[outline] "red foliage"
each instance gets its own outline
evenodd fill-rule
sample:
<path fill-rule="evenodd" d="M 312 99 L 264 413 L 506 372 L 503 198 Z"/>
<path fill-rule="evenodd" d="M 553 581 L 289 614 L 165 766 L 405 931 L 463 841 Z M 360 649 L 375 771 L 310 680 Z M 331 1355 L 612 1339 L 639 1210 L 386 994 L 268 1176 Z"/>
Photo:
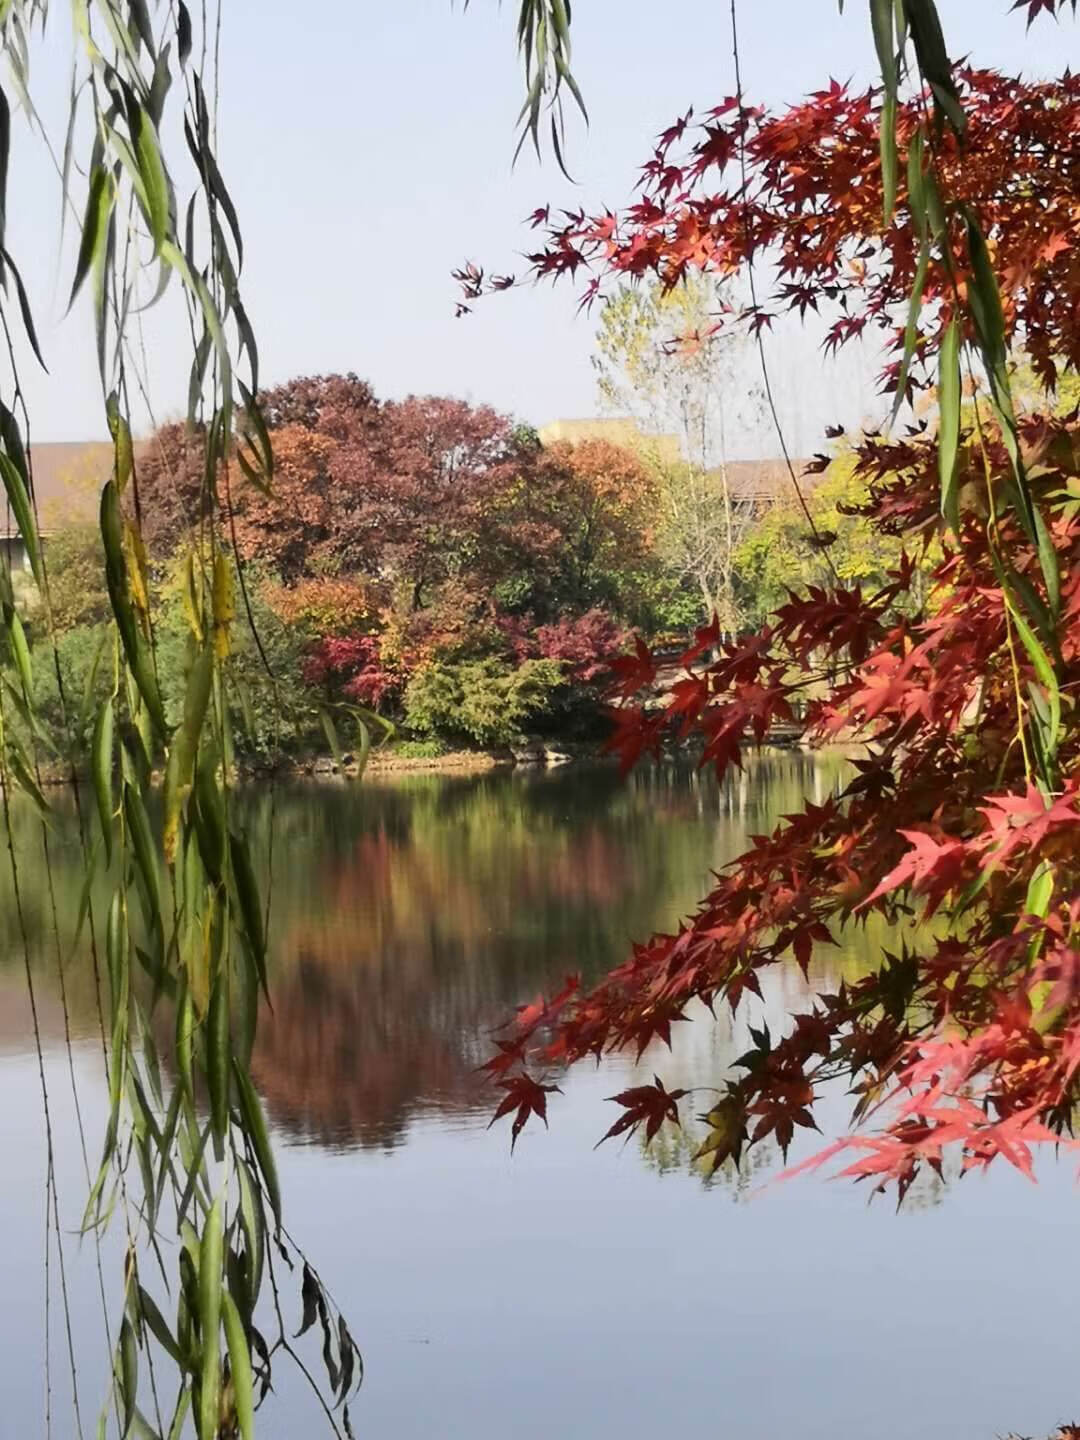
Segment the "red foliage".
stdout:
<path fill-rule="evenodd" d="M 777 279 L 772 295 L 742 317 L 753 326 L 768 326 L 776 313 L 827 310 L 834 316 L 826 343 L 830 349 L 877 326 L 891 334 L 897 353 L 903 348 L 903 313 L 915 276 L 918 237 L 902 204 L 891 227 L 881 233 L 883 194 L 879 153 L 880 93 L 835 83 L 777 115 L 727 97 L 694 126 L 688 116 L 664 132 L 644 167 L 641 198 L 622 213 L 572 214 L 556 227 L 544 220 L 546 244 L 530 258 L 537 279 L 595 271 L 586 300 L 596 298 L 604 282 L 660 274 L 670 286 L 698 268 L 734 274 L 752 257 L 774 262 Z M 1080 127 L 1080 74 L 1041 84 L 1010 79 L 986 70 L 966 69 L 957 78 L 969 119 L 963 144 L 950 132 L 939 141 L 942 188 L 960 204 L 978 209 L 1005 293 L 1008 333 L 1020 332 L 1038 373 L 1051 384 L 1060 364 L 1080 362 L 1080 328 L 1073 322 L 1070 298 L 1077 287 L 1074 139 Z M 942 264 L 932 261 L 921 305 L 934 337 L 951 316 L 953 290 Z M 923 101 L 901 106 L 899 133 L 906 141 L 923 115 Z M 959 218 L 951 236 L 962 288 L 966 261 Z M 743 145 L 749 171 L 744 188 L 739 165 Z M 898 362 L 889 368 L 887 383 L 896 381 Z M 717 329 L 739 317 L 717 316 Z"/>
<path fill-rule="evenodd" d="M 303 672 L 305 682 L 309 685 L 334 689 L 357 703 L 376 709 L 388 698 L 398 694 L 404 682 L 402 674 L 397 670 L 386 666 L 382 660 L 380 638 L 372 634 L 347 636 L 326 636 L 317 642 L 306 659 Z"/>
<path fill-rule="evenodd" d="M 554 659 L 565 663 L 569 677 L 583 684 L 593 683 L 610 674 L 613 660 L 629 638 L 626 631 L 605 611 L 594 608 L 579 616 L 565 616 L 550 624 L 535 626 L 531 617 L 508 617 L 502 621 L 501 626 L 519 662 L 528 658 Z"/>
<path fill-rule="evenodd" d="M 677 1102 L 689 1092 L 681 1088 L 668 1092 L 658 1077 L 654 1077 L 654 1084 L 630 1088 L 610 1098 L 624 1108 L 624 1112 L 611 1126 L 602 1139 L 612 1138 L 621 1134 L 632 1136 L 641 1124 L 645 1124 L 647 1141 L 652 1140 L 666 1119 L 678 1123 Z"/>
<path fill-rule="evenodd" d="M 661 709 L 650 703 L 659 665 L 644 645 L 616 665 L 617 748 L 628 763 L 669 741 L 700 743 L 704 760 L 722 774 L 778 720 L 801 720 L 810 743 L 845 738 L 860 750 L 843 793 L 789 816 L 723 871 L 696 913 L 674 934 L 656 936 L 588 991 L 575 990 L 507 1026 L 491 1069 L 547 1068 L 663 1040 L 695 1001 L 739 1008 L 761 993 L 761 975 L 791 955 L 807 974 L 813 950 L 876 911 L 897 935 L 866 974 L 833 990 L 819 982 L 808 1012 L 791 1016 L 783 1035 L 758 1029 L 710 1115 L 713 1164 L 774 1134 L 785 1154 L 797 1127 L 811 1127 L 823 1088 L 842 1079 L 856 1097 L 855 1124 L 875 1115 L 881 1131 L 839 1142 L 861 1152 L 846 1173 L 905 1192 L 922 1164 L 939 1167 L 946 1147 L 959 1147 L 967 1169 L 1002 1157 L 1030 1175 L 1032 1145 L 1068 1134 L 1080 1095 L 1080 593 L 1080 434 L 1076 418 L 1028 417 L 1019 429 L 1022 468 L 1010 458 L 1008 434 L 982 400 L 961 426 L 956 477 L 958 524 L 942 529 L 938 442 L 925 422 L 901 438 L 867 435 L 857 447 L 870 521 L 918 554 L 935 535 L 942 551 L 927 586 L 907 557 L 875 594 L 838 582 L 793 593 L 760 634 L 721 644 L 716 625 L 699 632 Z M 592 273 L 590 295 L 606 282 L 658 273 L 671 285 L 696 267 L 734 274 L 752 257 L 773 262 L 778 280 L 769 302 L 744 318 L 761 327 L 779 310 L 833 309 L 828 346 L 879 325 L 897 345 L 918 255 L 918 227 L 903 202 L 883 233 L 878 94 L 834 85 L 776 116 L 727 98 L 692 129 L 689 116 L 667 130 L 646 166 L 642 197 L 622 214 L 576 215 L 556 228 L 538 211 L 547 244 L 532 259 L 537 276 Z M 1080 131 L 1080 78 L 1035 85 L 968 68 L 958 79 L 969 122 L 963 140 L 947 129 L 931 141 L 943 213 L 917 317 L 927 355 L 955 312 L 973 345 L 988 312 L 969 221 L 975 215 L 997 276 L 1005 335 L 1020 337 L 1044 381 L 1080 361 L 1080 245 L 1077 240 L 1075 138 Z M 661 1082 L 617 1096 L 628 1108 L 615 1132 L 672 1112 Z M 900 141 L 925 122 L 922 99 L 900 107 Z M 1026 522 L 1013 478 L 1019 469 L 1040 523 Z M 1060 604 L 1046 577 L 1061 574 Z"/>
<path fill-rule="evenodd" d="M 510 1112 L 517 1110 L 512 1126 L 511 1150 L 531 1115 L 536 1114 L 547 1124 L 546 1108 L 547 1104 L 547 1094 L 559 1091 L 556 1085 L 540 1085 L 524 1072 L 499 1080 L 498 1085 L 506 1092 L 489 1125 Z"/>

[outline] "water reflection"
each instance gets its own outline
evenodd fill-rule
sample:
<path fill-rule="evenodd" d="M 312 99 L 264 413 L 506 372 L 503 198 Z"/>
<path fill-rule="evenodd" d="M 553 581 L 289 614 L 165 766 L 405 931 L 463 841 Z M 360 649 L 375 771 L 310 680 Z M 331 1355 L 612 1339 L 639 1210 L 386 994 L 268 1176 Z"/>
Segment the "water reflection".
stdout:
<path fill-rule="evenodd" d="M 296 1134 L 330 1144 L 394 1147 L 418 1113 L 487 1110 L 492 1100 L 475 1073 L 489 1030 L 523 999 L 558 984 L 571 969 L 593 978 L 625 956 L 632 940 L 675 922 L 697 901 L 711 869 L 737 853 L 751 831 L 810 788 L 821 792 L 840 772 L 801 756 L 760 756 L 748 774 L 724 785 L 692 773 L 661 769 L 624 782 L 609 768 L 371 784 L 362 791 L 295 787 L 277 798 L 272 977 L 273 1011 L 264 1015 L 253 1070 L 277 1122 Z M 253 799 L 247 821 L 256 835 L 270 826 L 270 797 Z"/>
<path fill-rule="evenodd" d="M 368 1379 L 352 1415 L 358 1434 L 406 1440 L 461 1436 L 539 1440 L 556 1425 L 572 1437 L 708 1430 L 758 1440 L 793 1432 L 808 1440 L 904 1440 L 914 1427 L 933 1440 L 981 1440 L 998 1433 L 1045 1434 L 1075 1411 L 1076 1200 L 1071 1167 L 1046 1165 L 1040 1190 L 1008 1171 L 913 1193 L 899 1218 L 847 1184 L 768 1184 L 776 1159 L 762 1147 L 741 1176 L 727 1168 L 708 1181 L 691 1160 L 696 1134 L 666 1133 L 646 1156 L 637 1141 L 591 1148 L 613 1117 L 604 1099 L 642 1078 L 625 1056 L 575 1070 L 553 1102 L 551 1131 L 527 1132 L 511 1160 L 505 1130 L 484 1131 L 491 1098 L 475 1084 L 488 1030 L 511 1007 L 579 968 L 590 978 L 623 957 L 631 940 L 675 923 L 700 897 L 710 872 L 807 795 L 820 801 L 840 780 L 843 758 L 764 753 L 727 786 L 672 768 L 620 780 L 608 769 L 376 781 L 357 787 L 254 788 L 239 800 L 255 852 L 264 856 L 274 818 L 273 1011 L 266 1013 L 255 1068 L 275 1123 L 288 1222 L 329 1277 L 364 1348 Z M 46 1158 L 9 869 L 0 864 L 0 1050 L 6 1305 L 0 1308 L 0 1436 L 41 1434 L 42 1183 Z M 60 1161 L 61 1211 L 66 1234 L 77 1228 L 86 1193 L 70 1101 L 77 1089 L 91 1141 L 101 1136 L 106 1108 L 92 971 L 84 941 L 72 947 L 81 882 L 73 822 L 51 838 L 76 1052 L 70 1084 L 38 822 L 17 814 L 25 919 L 32 946 Z M 746 1045 L 746 1014 L 712 1021 L 705 1014 L 676 1029 L 673 1053 L 649 1058 L 673 1086 L 711 1087 Z M 105 1383 L 93 1252 L 68 1250 L 80 1374 L 99 1397 Z M 284 1368 L 263 1428 L 267 1435 L 323 1434 L 309 1398 Z M 798 969 L 777 967 L 766 984 L 765 1017 L 773 1027 L 808 995 Z M 815 960 L 832 980 L 858 971 L 877 936 L 858 932 Z M 821 1123 L 833 1133 L 846 1123 L 849 1101 L 830 1096 Z M 997 1365 L 1002 1323 L 1010 1324 L 1010 1365 Z M 53 1327 L 54 1375 L 64 1372 L 63 1336 Z M 118 1252 L 105 1273 L 118 1285 L 123 1257 Z"/>
<path fill-rule="evenodd" d="M 275 1122 L 293 1136 L 333 1147 L 394 1148 L 418 1115 L 486 1113 L 492 1096 L 475 1074 L 493 1028 L 521 1001 L 558 985 L 571 970 L 591 980 L 624 957 L 633 941 L 675 923 L 694 907 L 714 870 L 808 794 L 819 800 L 840 782 L 845 758 L 766 750 L 723 785 L 693 770 L 669 765 L 623 778 L 610 766 L 369 780 L 363 786 L 307 783 L 249 789 L 239 797 L 238 811 L 256 855 L 273 868 L 270 963 L 273 1004 L 263 1015 L 252 1069 Z M 48 892 L 38 819 L 26 809 L 16 813 L 22 908 L 38 978 L 40 1020 L 46 1041 L 62 1039 L 64 1028 L 50 905 L 56 897 L 72 1032 L 76 1039 L 94 1036 L 98 1016 L 87 924 L 74 943 L 83 881 L 74 808 L 58 795 L 59 826 L 49 838 L 55 888 Z M 26 1048 L 30 1019 L 19 958 L 22 947 L 9 869 L 0 870 L 0 926 L 10 964 L 0 967 L 0 1047 Z M 798 1003 L 802 977 L 795 971 L 780 978 L 776 1004 Z M 98 881 L 95 912 L 102 913 L 105 881 Z M 717 1039 L 710 1021 L 706 1044 Z"/>

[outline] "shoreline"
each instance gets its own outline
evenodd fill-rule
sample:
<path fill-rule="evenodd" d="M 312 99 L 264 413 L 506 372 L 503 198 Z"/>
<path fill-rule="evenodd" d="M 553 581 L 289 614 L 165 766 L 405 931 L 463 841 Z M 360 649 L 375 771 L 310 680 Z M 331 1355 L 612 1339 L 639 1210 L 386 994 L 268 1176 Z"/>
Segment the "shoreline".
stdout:
<path fill-rule="evenodd" d="M 499 770 L 552 770 L 579 764 L 617 764 L 617 756 L 605 751 L 602 745 L 576 746 L 566 749 L 552 745 L 538 745 L 517 750 L 458 750 L 435 756 L 411 756 L 373 750 L 363 771 L 364 777 L 416 774 L 479 774 Z M 286 759 L 274 765 L 238 764 L 233 775 L 234 782 L 252 782 L 271 778 L 327 782 L 359 778 L 361 771 L 352 754 L 346 752 L 342 770 L 330 755 L 320 755 L 297 759 Z M 42 767 L 39 781 L 43 787 L 53 788 L 71 784 L 71 771 Z M 785 736 L 766 740 L 756 749 L 806 750 L 818 748 L 792 742 Z M 90 783 L 89 771 L 80 767 L 75 776 L 80 783 Z M 159 785 L 163 778 L 161 770 L 154 770 L 150 784 Z"/>

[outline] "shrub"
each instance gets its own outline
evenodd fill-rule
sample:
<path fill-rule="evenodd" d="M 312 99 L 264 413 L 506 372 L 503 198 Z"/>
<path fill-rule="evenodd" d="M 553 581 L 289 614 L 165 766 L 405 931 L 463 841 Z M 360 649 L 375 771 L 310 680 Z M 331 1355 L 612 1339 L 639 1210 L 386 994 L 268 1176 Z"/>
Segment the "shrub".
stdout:
<path fill-rule="evenodd" d="M 109 693 L 113 672 L 113 653 L 107 642 L 109 630 L 105 624 L 83 624 L 56 635 L 56 651 L 63 683 L 64 703 L 62 708 L 52 644 L 47 638 L 39 640 L 32 649 L 33 700 L 35 712 L 60 748 L 65 751 L 69 745 L 64 723 L 65 708 L 77 759 L 87 753 L 97 709 Z"/>
<path fill-rule="evenodd" d="M 63 632 L 82 626 L 93 626 L 109 617 L 111 612 L 104 578 L 104 560 L 100 532 L 95 524 L 69 525 L 55 532 L 46 542 L 46 560 L 53 621 L 57 630 Z M 35 606 L 35 618 L 43 624 L 45 618 L 43 607 Z"/>
<path fill-rule="evenodd" d="M 376 709 L 386 700 L 396 697 L 402 686 L 402 674 L 383 662 L 380 637 L 370 634 L 352 635 L 327 635 L 317 641 L 308 651 L 303 664 L 303 679 L 307 685 L 321 688 L 334 698 L 344 697 L 354 703 Z"/>
<path fill-rule="evenodd" d="M 404 698 L 407 728 L 421 735 L 468 740 L 484 746 L 502 746 L 521 739 L 523 724 L 551 709 L 553 698 L 565 683 L 562 664 L 548 659 L 527 660 L 515 668 L 495 658 L 457 663 L 430 662 L 415 673 L 406 688 Z"/>
<path fill-rule="evenodd" d="M 394 746 L 393 753 L 396 757 L 404 759 L 415 759 L 420 760 L 435 759 L 448 753 L 448 747 L 443 741 L 433 738 L 428 739 L 407 739 Z"/>

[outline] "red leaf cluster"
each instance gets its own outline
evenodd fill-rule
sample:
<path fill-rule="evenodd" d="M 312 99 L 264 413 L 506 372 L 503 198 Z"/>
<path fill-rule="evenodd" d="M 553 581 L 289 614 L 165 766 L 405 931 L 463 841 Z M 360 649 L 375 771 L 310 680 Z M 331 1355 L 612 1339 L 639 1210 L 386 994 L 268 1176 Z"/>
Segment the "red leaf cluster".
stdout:
<path fill-rule="evenodd" d="M 876 592 L 837 582 L 794 590 L 758 634 L 723 641 L 716 625 L 700 631 L 657 704 L 661 661 L 642 644 L 614 664 L 615 747 L 626 763 L 680 744 L 723 774 L 778 721 L 801 725 L 807 743 L 845 740 L 856 757 L 843 792 L 786 817 L 722 872 L 697 911 L 673 934 L 656 935 L 589 990 L 568 990 L 539 1024 L 519 1018 L 501 1035 L 497 1067 L 551 1072 L 585 1057 L 663 1042 L 697 1002 L 742 1009 L 771 968 L 794 957 L 813 988 L 812 1004 L 775 1036 L 757 1029 L 709 1114 L 713 1163 L 773 1135 L 785 1153 L 797 1128 L 811 1128 L 823 1089 L 842 1083 L 855 1098 L 854 1124 L 877 1123 L 824 1153 L 856 1147 L 848 1174 L 905 1192 L 922 1165 L 939 1168 L 946 1149 L 958 1148 L 967 1169 L 1001 1158 L 1030 1175 L 1033 1145 L 1069 1135 L 1080 1096 L 1080 506 L 1080 429 L 1075 416 L 1025 416 L 1019 434 L 1028 482 L 1062 581 L 1060 608 L 1043 581 L 1048 567 L 1011 508 L 1009 446 L 977 400 L 963 416 L 956 467 L 958 526 L 942 531 L 938 443 L 925 421 L 900 436 L 865 435 L 855 446 L 870 525 L 905 542 L 906 557 Z M 641 196 L 621 213 L 534 218 L 546 241 L 532 259 L 536 276 L 591 274 L 589 296 L 606 282 L 656 274 L 672 285 L 694 268 L 735 274 L 752 258 L 773 263 L 778 284 L 748 322 L 764 326 L 777 311 L 829 310 L 831 347 L 873 326 L 890 333 L 898 350 L 918 249 L 917 229 L 902 197 L 891 225 L 881 230 L 880 95 L 835 84 L 776 115 L 726 99 L 695 125 L 689 113 L 663 134 L 645 168 Z M 1017 336 L 1046 384 L 1080 360 L 1080 241 L 1076 213 L 1080 78 L 1033 84 L 970 68 L 957 77 L 969 124 L 962 142 L 949 131 L 935 139 L 938 176 L 951 207 L 943 233 L 957 286 L 935 250 L 922 299 L 918 353 L 932 350 L 970 281 L 961 216 L 977 212 L 999 283 L 1007 338 Z M 895 936 L 859 977 L 832 987 L 813 976 L 812 955 L 875 912 Z M 675 1106 L 660 1081 L 615 1097 L 627 1110 L 609 1133 L 656 1128 Z M 1052 617 L 1051 655 L 1025 639 L 1021 611 Z M 923 117 L 919 100 L 900 108 L 901 145 Z M 1048 726 L 1055 736 L 1054 784 L 1037 756 Z"/>

